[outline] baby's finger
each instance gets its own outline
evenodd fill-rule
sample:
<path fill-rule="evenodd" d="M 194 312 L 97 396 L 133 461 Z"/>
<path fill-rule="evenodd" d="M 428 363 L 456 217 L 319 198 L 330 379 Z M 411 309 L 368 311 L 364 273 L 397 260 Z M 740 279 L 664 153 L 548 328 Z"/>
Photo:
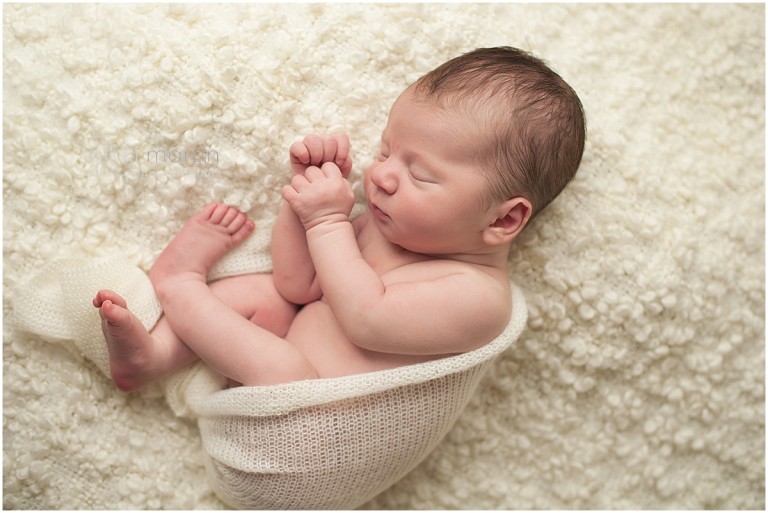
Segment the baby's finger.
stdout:
<path fill-rule="evenodd" d="M 309 186 L 311 180 L 306 175 L 295 175 L 292 179 L 289 186 L 297 193 L 301 193 L 304 190 Z M 309 167 L 308 170 L 313 168 Z"/>
<path fill-rule="evenodd" d="M 289 154 L 290 152 L 291 161 L 294 163 L 309 164 L 310 160 L 310 155 L 309 151 L 303 141 L 295 141 L 290 147 Z"/>
<path fill-rule="evenodd" d="M 298 195 L 297 191 L 290 185 L 284 185 L 281 191 L 283 199 L 291 205 L 295 199 Z"/>
<path fill-rule="evenodd" d="M 336 157 L 337 151 L 337 142 L 333 135 L 325 135 L 322 137 L 323 145 L 323 150 L 324 154 L 323 157 L 322 162 L 334 161 Z"/>
<path fill-rule="evenodd" d="M 347 177 L 351 171 L 352 163 L 349 157 L 350 143 L 348 136 L 343 133 L 339 134 L 335 134 L 335 137 L 337 145 L 335 163 L 338 165 L 343 176 Z"/>
<path fill-rule="evenodd" d="M 337 178 L 342 176 L 340 169 L 335 163 L 331 162 L 327 162 L 322 165 L 321 170 L 324 176 L 328 178 Z"/>
<path fill-rule="evenodd" d="M 326 175 L 321 169 L 315 166 L 311 166 L 306 169 L 304 176 L 309 183 L 313 182 L 319 179 L 323 179 Z"/>
<path fill-rule="evenodd" d="M 316 165 L 321 164 L 324 158 L 324 142 L 318 135 L 309 135 L 304 138 L 303 142 L 309 153 L 310 157 L 309 164 Z"/>

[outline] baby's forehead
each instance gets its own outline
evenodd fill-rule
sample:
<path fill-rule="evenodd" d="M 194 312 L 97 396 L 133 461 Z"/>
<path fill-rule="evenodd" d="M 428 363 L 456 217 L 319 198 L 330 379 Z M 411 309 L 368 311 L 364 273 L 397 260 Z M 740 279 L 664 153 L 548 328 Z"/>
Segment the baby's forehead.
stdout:
<path fill-rule="evenodd" d="M 510 116 L 507 112 L 508 106 L 500 105 L 498 101 L 477 95 L 473 97 L 458 97 L 453 100 L 443 97 L 438 100 L 431 98 L 424 99 L 423 103 L 431 106 L 434 111 L 439 112 L 441 118 L 445 120 L 450 128 L 452 133 L 461 139 L 464 144 L 473 146 L 476 153 L 483 153 L 489 150 L 488 144 L 492 141 L 496 141 L 498 132 L 509 124 Z"/>
<path fill-rule="evenodd" d="M 382 133 L 382 139 L 399 136 L 401 130 L 406 132 L 417 126 L 422 127 L 430 127 L 435 130 L 436 137 L 441 132 L 459 129 L 464 124 L 469 121 L 468 117 L 458 109 L 433 102 L 416 98 L 412 95 L 403 93 L 394 103 L 390 111 L 386 124 Z"/>
<path fill-rule="evenodd" d="M 400 97 L 392 109 L 386 125 L 381 134 L 382 151 L 399 151 L 401 148 L 412 155 L 431 155 L 439 158 L 466 161 L 472 161 L 480 157 L 487 156 L 491 150 L 494 138 L 488 129 L 491 125 L 486 122 L 481 122 L 477 111 L 416 100 L 413 97 Z"/>
<path fill-rule="evenodd" d="M 436 116 L 463 125 L 484 124 L 497 113 L 501 113 L 505 108 L 498 99 L 493 98 L 486 94 L 479 92 L 474 94 L 447 93 L 438 95 L 432 94 L 427 94 L 419 90 L 412 85 L 400 94 L 391 107 L 387 122 L 387 129 L 390 125 L 393 115 L 398 113 L 398 109 L 406 110 L 410 108 L 414 114 L 422 113 Z"/>

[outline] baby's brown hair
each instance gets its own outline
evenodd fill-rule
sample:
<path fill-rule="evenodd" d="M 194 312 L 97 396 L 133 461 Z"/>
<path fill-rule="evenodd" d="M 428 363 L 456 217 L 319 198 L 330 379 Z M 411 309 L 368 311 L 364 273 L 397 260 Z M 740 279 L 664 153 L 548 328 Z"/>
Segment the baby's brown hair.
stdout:
<path fill-rule="evenodd" d="M 524 51 L 510 47 L 477 49 L 448 61 L 422 77 L 413 84 L 412 89 L 420 100 L 434 102 L 441 106 L 461 108 L 474 117 L 485 143 L 477 152 L 479 161 L 491 171 L 488 175 L 492 199 L 502 201 L 522 195 L 532 203 L 534 217 L 557 196 L 575 175 L 582 157 L 586 134 L 585 118 L 581 102 L 573 89 L 542 60 Z"/>

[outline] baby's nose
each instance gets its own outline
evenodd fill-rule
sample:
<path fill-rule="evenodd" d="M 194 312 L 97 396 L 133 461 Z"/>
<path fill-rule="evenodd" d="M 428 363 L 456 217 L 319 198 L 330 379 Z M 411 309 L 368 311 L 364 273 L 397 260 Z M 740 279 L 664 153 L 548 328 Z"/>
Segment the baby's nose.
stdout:
<path fill-rule="evenodd" d="M 382 162 L 384 163 L 375 164 L 370 171 L 370 177 L 373 184 L 384 191 L 388 194 L 393 194 L 397 189 L 397 177 L 396 170 L 387 162 Z"/>

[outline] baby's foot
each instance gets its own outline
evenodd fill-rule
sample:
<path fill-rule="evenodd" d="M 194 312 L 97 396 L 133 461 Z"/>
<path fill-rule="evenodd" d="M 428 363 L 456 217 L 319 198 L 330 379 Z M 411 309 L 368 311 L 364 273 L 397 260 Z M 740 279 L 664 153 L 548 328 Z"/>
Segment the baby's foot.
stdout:
<path fill-rule="evenodd" d="M 108 290 L 103 290 L 98 292 L 93 301 L 93 305 L 98 308 L 102 319 L 102 330 L 107 344 L 110 362 L 110 371 L 114 382 L 119 389 L 128 392 L 135 390 L 157 379 L 152 369 L 154 360 L 153 356 L 155 348 L 154 340 L 138 319 L 127 308 L 125 300 L 117 294 Z"/>
<path fill-rule="evenodd" d="M 159 295 L 164 285 L 168 285 L 180 278 L 187 279 L 191 278 L 204 281 L 208 272 L 215 263 L 228 252 L 247 238 L 254 230 L 254 223 L 236 208 L 221 204 L 209 204 L 201 212 L 189 219 L 181 231 L 162 252 L 150 271 L 150 279 Z"/>

